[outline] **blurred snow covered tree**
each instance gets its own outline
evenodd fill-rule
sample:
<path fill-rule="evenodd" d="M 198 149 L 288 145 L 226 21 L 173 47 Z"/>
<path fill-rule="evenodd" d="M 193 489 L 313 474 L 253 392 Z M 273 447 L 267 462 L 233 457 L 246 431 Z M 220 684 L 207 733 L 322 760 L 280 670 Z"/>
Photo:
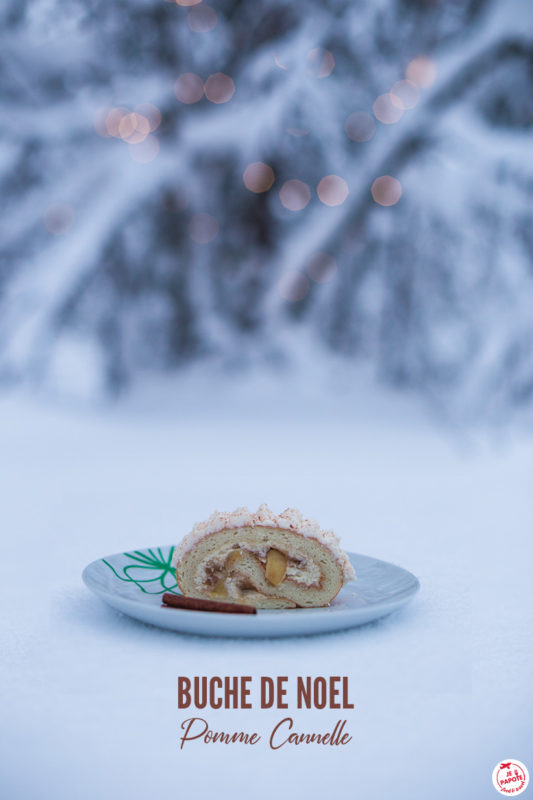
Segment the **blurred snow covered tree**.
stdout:
<path fill-rule="evenodd" d="M 306 330 L 348 361 L 365 358 L 385 381 L 415 386 L 439 396 L 492 397 L 499 404 L 526 402 L 533 396 L 533 169 L 529 136 L 533 123 L 533 12 L 528 0 L 215 0 L 211 2 L 151 0 L 4 0 L 1 10 L 0 86 L 2 118 L 0 154 L 0 368 L 5 380 L 69 369 L 69 359 L 116 387 L 141 370 L 166 369 L 186 360 L 215 355 L 232 364 L 283 355 L 290 330 Z"/>

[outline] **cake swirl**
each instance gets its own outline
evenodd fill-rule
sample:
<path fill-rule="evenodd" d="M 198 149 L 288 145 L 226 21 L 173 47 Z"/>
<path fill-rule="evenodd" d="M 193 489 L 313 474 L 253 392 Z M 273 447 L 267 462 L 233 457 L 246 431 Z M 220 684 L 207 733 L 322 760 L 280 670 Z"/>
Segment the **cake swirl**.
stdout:
<path fill-rule="evenodd" d="M 241 507 L 230 513 L 215 511 L 208 520 L 197 524 L 175 549 L 173 561 L 176 568 L 178 585 L 185 595 L 215 599 L 228 599 L 264 608 L 314 607 L 328 605 L 347 581 L 355 579 L 354 569 L 333 531 L 322 530 L 315 520 L 304 518 L 297 509 L 287 509 L 279 515 L 274 514 L 264 503 L 255 513 Z"/>

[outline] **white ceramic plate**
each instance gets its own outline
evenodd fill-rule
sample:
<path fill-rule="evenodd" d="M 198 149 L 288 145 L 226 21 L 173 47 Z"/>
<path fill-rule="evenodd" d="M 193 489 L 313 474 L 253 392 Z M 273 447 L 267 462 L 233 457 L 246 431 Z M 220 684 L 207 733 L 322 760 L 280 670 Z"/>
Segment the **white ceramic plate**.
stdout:
<path fill-rule="evenodd" d="M 255 615 L 213 613 L 162 607 L 161 596 L 165 591 L 180 594 L 171 565 L 173 546 L 163 546 L 112 555 L 95 561 L 84 569 L 82 576 L 87 587 L 111 606 L 132 617 L 157 626 L 182 632 L 212 636 L 274 637 L 323 633 L 358 626 L 389 614 L 407 603 L 419 589 L 418 579 L 405 569 L 371 557 L 348 553 L 357 575 L 357 580 L 344 587 L 329 607 L 312 609 L 261 610 Z"/>

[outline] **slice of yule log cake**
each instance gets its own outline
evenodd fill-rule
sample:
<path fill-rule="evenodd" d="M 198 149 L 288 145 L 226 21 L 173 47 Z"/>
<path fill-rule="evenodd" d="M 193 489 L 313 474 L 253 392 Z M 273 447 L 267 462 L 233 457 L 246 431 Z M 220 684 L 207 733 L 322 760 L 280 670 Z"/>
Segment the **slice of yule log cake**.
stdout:
<path fill-rule="evenodd" d="M 229 513 L 215 511 L 207 521 L 196 524 L 175 550 L 173 559 L 179 587 L 185 596 L 231 601 L 268 609 L 327 606 L 346 582 L 355 579 L 355 573 L 346 553 L 340 548 L 338 539 L 333 532 L 321 530 L 315 520 L 305 519 L 297 509 L 287 509 L 279 515 L 274 514 L 265 504 L 254 513 L 243 507 Z"/>

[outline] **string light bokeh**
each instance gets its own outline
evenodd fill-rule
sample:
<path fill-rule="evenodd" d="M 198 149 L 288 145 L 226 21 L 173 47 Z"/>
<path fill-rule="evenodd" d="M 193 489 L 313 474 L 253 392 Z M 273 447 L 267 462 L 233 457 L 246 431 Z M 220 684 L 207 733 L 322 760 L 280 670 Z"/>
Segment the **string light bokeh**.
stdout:
<path fill-rule="evenodd" d="M 445 246 L 429 247 L 449 230 L 458 247 L 457 263 L 465 259 L 483 274 L 489 238 L 501 236 L 506 224 L 485 225 L 482 220 L 509 213 L 489 199 L 500 198 L 527 166 L 517 135 L 514 149 L 496 146 L 512 131 L 524 133 L 532 123 L 525 67 L 527 46 L 520 42 L 492 49 L 458 47 L 472 28 L 465 4 L 402 4 L 402 14 L 384 14 L 370 3 L 356 10 L 348 4 L 288 5 L 268 9 L 245 0 L 237 6 L 212 0 L 168 0 L 157 4 L 132 0 L 130 16 L 121 24 L 109 3 L 98 26 L 93 13 L 81 25 L 69 18 L 80 44 L 68 49 L 69 68 L 60 62 L 61 25 L 67 21 L 56 0 L 46 1 L 57 10 L 57 24 L 48 27 L 55 49 L 37 26 L 21 61 L 20 94 L 33 86 L 40 110 L 37 124 L 28 123 L 36 107 L 29 101 L 6 106 L 7 159 L 13 156 L 15 167 L 1 176 L 8 201 L 3 238 L 10 241 L 3 259 L 30 271 L 37 252 L 53 261 L 52 251 L 87 253 L 86 275 L 96 270 L 103 278 L 76 284 L 93 297 L 82 302 L 93 308 L 122 280 L 124 293 L 159 295 L 152 307 L 170 309 L 159 317 L 161 346 L 188 354 L 209 350 L 207 314 L 243 337 L 275 320 L 313 326 L 333 348 L 343 348 L 388 353 L 409 336 L 407 327 L 387 342 L 365 342 L 386 328 L 377 317 L 403 300 L 387 298 L 399 290 L 382 262 L 391 251 L 400 264 L 410 249 L 459 282 L 467 279 L 444 261 Z M 469 220 L 468 231 L 481 255 L 466 259 L 459 251 L 473 246 L 452 215 Z M 384 371 L 411 371 L 411 365 L 395 351 Z M 526 222 L 514 220 L 514 248 L 527 239 Z M 196 294 L 203 285 L 214 303 L 201 303 Z M 170 333 L 168 319 L 175 318 L 180 334 Z M 76 274 L 77 256 L 63 274 Z M 529 208 L 525 195 L 511 207 Z M 129 332 L 116 332 L 117 340 L 129 341 Z M 453 208 L 446 208 L 444 198 L 453 196 Z M 468 122 L 463 111 L 470 105 L 473 109 Z M 480 209 L 474 216 L 468 196 Z M 31 231 L 41 238 L 31 246 Z M 30 218 L 35 196 L 36 220 Z"/>
<path fill-rule="evenodd" d="M 307 277 L 301 272 L 294 270 L 290 270 L 281 277 L 278 283 L 278 292 L 283 299 L 291 303 L 295 303 L 303 299 L 308 294 L 310 287 Z"/>
<path fill-rule="evenodd" d="M 393 206 L 400 200 L 402 193 L 402 189 L 399 180 L 389 175 L 379 176 L 373 183 L 371 190 L 373 199 L 380 205 L 385 206 Z"/>
<path fill-rule="evenodd" d="M 274 183 L 275 177 L 274 173 L 271 167 L 263 162 L 254 162 L 247 166 L 243 174 L 243 180 L 246 188 L 255 193 L 262 193 L 268 191 Z"/>
<path fill-rule="evenodd" d="M 209 76 L 205 82 L 204 87 L 205 97 L 212 102 L 218 104 L 226 103 L 231 100 L 235 92 L 235 85 L 231 77 L 223 73 L 219 72 Z"/>
<path fill-rule="evenodd" d="M 415 108 L 420 99 L 421 91 L 430 87 L 436 78 L 436 68 L 431 58 L 422 54 L 408 61 L 404 76 L 399 76 L 388 91 L 382 93 L 373 100 L 371 110 L 354 110 L 346 117 L 343 125 L 346 136 L 358 145 L 369 142 L 375 137 L 377 124 L 392 125 L 401 121 L 405 112 Z M 161 112 L 154 104 L 144 103 L 131 110 L 124 106 L 115 106 L 97 117 L 94 125 L 101 136 L 119 138 L 130 146 L 130 156 L 139 163 L 148 163 L 154 160 L 160 149 L 159 140 L 152 134 L 161 124 Z M 223 105 L 233 99 L 236 89 L 234 80 L 227 73 L 221 71 L 210 74 L 204 79 L 195 72 L 182 72 L 176 79 L 173 86 L 176 99 L 185 106 L 192 106 L 205 99 L 216 105 Z M 338 266 L 334 256 L 324 252 L 317 252 L 298 270 L 285 271 L 278 282 L 278 293 L 286 302 L 295 303 L 307 297 L 310 287 L 309 279 L 318 284 L 331 282 L 338 275 Z M 282 207 L 291 212 L 304 212 L 313 198 L 309 184 L 300 178 L 289 178 L 278 184 L 278 196 Z M 219 16 L 214 8 L 198 0 L 176 0 L 177 4 L 187 8 L 187 23 L 192 33 L 207 33 L 215 30 Z M 340 207 L 348 200 L 350 192 L 344 176 L 332 173 L 322 176 L 316 185 L 316 194 L 321 204 L 331 208 Z M 246 164 L 242 172 L 243 185 L 251 193 L 257 195 L 269 193 L 277 178 L 270 165 L 259 159 Z M 199 210 L 190 217 L 187 226 L 189 238 L 197 244 L 210 244 L 219 236 L 220 225 L 216 217 Z M 376 206 L 394 207 L 403 195 L 399 179 L 389 175 L 375 177 L 369 190 Z M 335 55 L 325 47 L 315 47 L 308 50 L 306 57 L 307 72 L 310 78 L 321 80 L 331 76 L 335 68 Z M 296 140 L 308 136 L 311 130 L 300 126 L 289 126 L 284 131 Z M 275 53 L 273 57 L 273 66 L 285 72 L 290 67 Z M 62 224 L 56 221 L 55 228 L 60 229 Z M 48 223 L 50 229 L 55 225 Z"/>
<path fill-rule="evenodd" d="M 436 66 L 433 60 L 427 56 L 418 56 L 410 61 L 406 70 L 406 78 L 421 88 L 428 88 L 434 84 L 436 77 Z"/>
<path fill-rule="evenodd" d="M 317 187 L 317 193 L 319 198 L 322 203 L 328 206 L 337 206 L 342 204 L 348 196 L 349 192 L 348 186 L 345 180 L 339 176 L 332 174 L 321 179 Z"/>
<path fill-rule="evenodd" d="M 335 60 L 333 55 L 329 50 L 321 48 L 314 48 L 309 51 L 307 58 L 308 60 L 308 69 L 310 74 L 320 79 L 330 76 L 335 66 Z"/>
<path fill-rule="evenodd" d="M 416 105 L 420 96 L 420 92 L 418 86 L 413 81 L 407 80 L 400 80 L 393 84 L 390 94 L 394 97 L 395 100 L 400 102 L 404 110 L 413 109 Z"/>
<path fill-rule="evenodd" d="M 133 160 L 139 163 L 148 163 L 154 160 L 159 153 L 160 147 L 158 139 L 154 136 L 148 135 L 142 142 L 135 145 L 134 147 L 130 146 L 130 155 Z"/>
<path fill-rule="evenodd" d="M 369 141 L 374 135 L 376 127 L 374 119 L 368 112 L 362 111 L 355 111 L 346 119 L 345 126 L 345 130 L 348 137 L 354 141 L 361 143 Z"/>
<path fill-rule="evenodd" d="M 392 124 L 397 122 L 402 118 L 404 109 L 402 101 L 394 94 L 390 92 L 379 95 L 373 103 L 373 111 L 376 119 L 385 124 Z"/>
<path fill-rule="evenodd" d="M 180 102 L 186 104 L 193 104 L 198 102 L 204 97 L 204 85 L 202 79 L 194 73 L 184 73 L 178 77 L 174 85 L 175 95 Z"/>
<path fill-rule="evenodd" d="M 491 799 L 491 771 L 498 757 L 531 752 L 531 601 L 531 447 L 528 440 L 533 397 L 533 0 L 126 0 L 5 0 L 0 5 L 2 131 L 0 149 L 0 352 L 3 562 L 5 632 L 2 637 L 4 752 L 0 771 L 5 800 L 131 800 L 180 796 L 226 800 L 235 796 L 416 800 Z M 191 628 L 278 626 L 278 633 L 349 618 L 342 605 L 364 615 L 360 592 L 375 578 L 386 591 L 384 563 L 355 555 L 358 581 L 341 589 L 331 608 L 265 611 L 249 617 L 161 610 L 159 590 L 177 591 L 168 548 L 154 549 L 153 570 L 124 565 L 137 546 L 173 543 L 215 508 L 256 507 L 266 500 L 276 512 L 293 505 L 341 535 L 343 549 L 400 563 L 420 577 L 423 589 L 408 608 L 370 626 L 304 638 L 229 640 L 162 631 L 105 608 L 82 583 L 81 568 L 97 590 L 117 586 L 116 603 Z M 198 711 L 209 730 L 179 750 L 185 718 L 197 713 L 176 706 L 176 674 L 219 673 L 253 676 L 253 711 L 242 710 L 242 691 L 223 713 Z M 296 705 L 299 675 L 325 675 L 331 709 L 260 711 L 261 675 L 288 675 L 288 707 Z M 269 754 L 269 735 L 286 713 L 294 728 L 280 756 Z M 352 712 L 337 711 L 332 673 L 349 675 Z M 342 715 L 352 739 L 348 747 L 317 747 L 340 728 Z M 204 747 L 217 729 L 237 747 Z M 290 559 L 288 577 L 314 577 Z M 229 591 L 250 594 L 230 574 Z M 243 747 L 256 730 L 260 746 Z"/>
<path fill-rule="evenodd" d="M 285 182 L 281 188 L 279 194 L 282 205 L 290 211 L 301 211 L 307 206 L 311 198 L 311 193 L 308 185 L 299 179 L 292 179 Z"/>

